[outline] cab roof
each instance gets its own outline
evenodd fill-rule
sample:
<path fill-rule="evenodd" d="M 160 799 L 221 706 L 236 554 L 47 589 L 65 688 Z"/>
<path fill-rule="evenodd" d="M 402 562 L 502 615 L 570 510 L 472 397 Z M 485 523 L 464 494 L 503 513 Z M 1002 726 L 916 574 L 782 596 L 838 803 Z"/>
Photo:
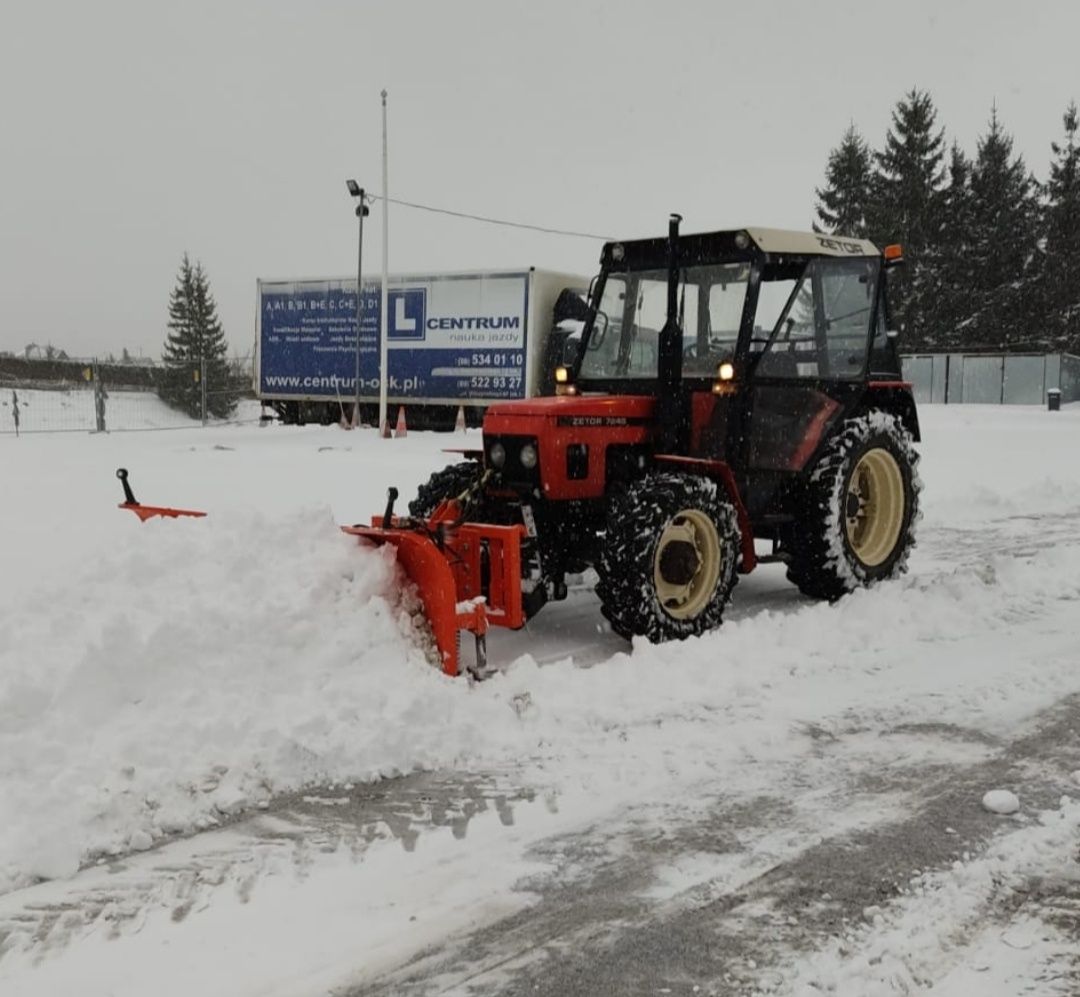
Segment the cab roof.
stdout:
<path fill-rule="evenodd" d="M 869 241 L 845 236 L 777 229 L 753 228 L 744 229 L 758 248 L 764 253 L 790 253 L 804 255 L 814 254 L 836 256 L 880 256 L 881 252 L 875 244 Z"/>
<path fill-rule="evenodd" d="M 824 256 L 853 258 L 880 257 L 882 253 L 875 244 L 867 240 L 827 234 L 755 227 L 750 228 L 700 233 L 679 234 L 679 253 L 681 265 L 696 265 L 718 259 L 747 259 L 763 254 L 770 255 Z M 663 268 L 668 260 L 667 237 L 605 243 L 601 253 L 601 263 L 617 269 Z"/>

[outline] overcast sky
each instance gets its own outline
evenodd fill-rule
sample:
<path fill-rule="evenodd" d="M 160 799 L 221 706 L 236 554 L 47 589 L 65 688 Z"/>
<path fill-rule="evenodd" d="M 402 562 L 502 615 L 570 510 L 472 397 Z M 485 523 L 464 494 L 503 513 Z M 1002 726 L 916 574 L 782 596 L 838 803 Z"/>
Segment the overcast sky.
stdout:
<path fill-rule="evenodd" d="M 1080 2 L 965 0 L 942 2 L 612 2 L 548 0 L 490 2 L 131 2 L 57 3 L 5 0 L 0 37 L 0 351 L 48 341 L 78 356 L 128 349 L 157 357 L 164 337 L 168 296 L 184 250 L 205 264 L 233 350 L 246 353 L 253 345 L 255 278 L 349 275 L 356 267 L 356 224 L 344 181 L 352 176 L 376 192 L 381 186 L 379 90 L 389 89 L 390 195 L 481 214 L 622 237 L 663 234 L 670 210 L 684 214 L 686 231 L 761 225 L 808 228 L 827 155 L 852 120 L 874 146 L 882 141 L 895 100 L 914 85 L 932 92 L 947 134 L 972 152 L 996 99 L 999 116 L 1037 177 L 1043 179 L 1065 106 L 1080 95 Z M 599 242 L 509 230 L 391 206 L 390 265 L 392 272 L 538 266 L 593 273 Z M 365 270 L 381 267 L 379 205 L 365 231 Z"/>

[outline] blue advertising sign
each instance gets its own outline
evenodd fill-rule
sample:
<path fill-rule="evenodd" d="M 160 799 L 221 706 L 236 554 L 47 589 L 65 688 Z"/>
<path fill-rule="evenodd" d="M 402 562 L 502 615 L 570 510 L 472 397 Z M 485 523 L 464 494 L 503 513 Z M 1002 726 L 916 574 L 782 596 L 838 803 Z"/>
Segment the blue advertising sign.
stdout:
<path fill-rule="evenodd" d="M 391 398 L 416 401 L 477 402 L 524 397 L 527 337 L 528 273 L 403 278 L 392 280 L 388 293 L 388 393 Z M 356 283 L 342 280 L 259 282 L 258 385 L 262 398 L 355 398 L 357 326 Z M 360 350 L 361 397 L 372 401 L 378 396 L 381 317 L 379 286 L 365 283 L 361 299 Z"/>

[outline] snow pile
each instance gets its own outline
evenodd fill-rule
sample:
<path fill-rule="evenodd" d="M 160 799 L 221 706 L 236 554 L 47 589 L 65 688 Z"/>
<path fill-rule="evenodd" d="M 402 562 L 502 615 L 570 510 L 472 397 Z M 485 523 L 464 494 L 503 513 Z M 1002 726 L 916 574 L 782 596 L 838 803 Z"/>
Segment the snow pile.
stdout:
<path fill-rule="evenodd" d="M 442 677 L 425 659 L 410 615 L 394 594 L 401 590 L 391 554 L 360 548 L 323 512 L 272 523 L 229 516 L 201 521 L 132 523 L 131 548 L 56 589 L 52 607 L 19 607 L 0 624 L 0 769 L 5 814 L 0 824 L 0 890 L 32 878 L 68 875 L 90 855 L 144 848 L 163 834 L 209 825 L 222 815 L 280 791 L 346 773 L 360 779 L 450 761 L 468 743 L 471 724 L 458 721 L 456 743 L 441 744 L 421 735 L 469 690 Z"/>
<path fill-rule="evenodd" d="M 973 635 L 989 645 L 1007 638 L 1016 621 L 1067 609 L 1063 599 L 1080 599 L 1080 560 L 1074 550 L 1045 551 L 1029 562 L 1005 559 L 862 591 L 833 606 L 813 603 L 788 614 L 760 613 L 701 638 L 657 647 L 640 640 L 631 652 L 586 669 L 567 661 L 542 667 L 527 656 L 481 687 L 443 677 L 426 659 L 389 550 L 359 548 L 323 511 L 273 521 L 230 514 L 202 520 L 129 522 L 129 546 L 53 590 L 54 607 L 25 606 L 0 625 L 0 776 L 8 813 L 0 828 L 0 886 L 70 874 L 89 857 L 147 847 L 164 834 L 205 826 L 276 793 L 319 782 L 369 779 L 420 768 L 515 765 L 523 777 L 587 786 L 606 805 L 670 778 L 705 778 L 725 764 L 733 766 L 732 784 L 756 778 L 743 764 L 806 750 L 802 726 L 871 705 L 883 716 L 877 684 L 888 673 L 898 715 L 916 705 L 931 716 L 945 709 L 952 720 L 1009 704 L 1018 713 L 1054 696 L 1073 659 L 1047 646 L 1038 667 L 1017 674 L 1011 656 L 954 662 L 955 642 Z"/>

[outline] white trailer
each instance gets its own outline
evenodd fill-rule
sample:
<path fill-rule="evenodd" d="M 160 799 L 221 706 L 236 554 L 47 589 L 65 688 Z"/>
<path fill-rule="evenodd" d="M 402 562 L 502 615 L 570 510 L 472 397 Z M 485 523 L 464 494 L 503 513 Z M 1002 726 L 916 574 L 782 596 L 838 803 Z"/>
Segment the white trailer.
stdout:
<path fill-rule="evenodd" d="M 388 397 L 391 405 L 408 405 L 410 420 L 449 425 L 461 405 L 477 423 L 484 407 L 494 402 L 551 393 L 553 368 L 561 356 L 564 334 L 553 334 L 553 309 L 558 296 L 566 289 L 583 295 L 588 289 L 588 278 L 531 267 L 517 270 L 392 275 L 388 295 Z M 358 308 L 355 278 L 257 281 L 256 355 L 254 385 L 257 396 L 287 422 L 336 421 L 351 410 L 357 395 L 358 328 L 361 413 L 370 418 L 379 396 L 380 283 L 365 281 Z"/>

